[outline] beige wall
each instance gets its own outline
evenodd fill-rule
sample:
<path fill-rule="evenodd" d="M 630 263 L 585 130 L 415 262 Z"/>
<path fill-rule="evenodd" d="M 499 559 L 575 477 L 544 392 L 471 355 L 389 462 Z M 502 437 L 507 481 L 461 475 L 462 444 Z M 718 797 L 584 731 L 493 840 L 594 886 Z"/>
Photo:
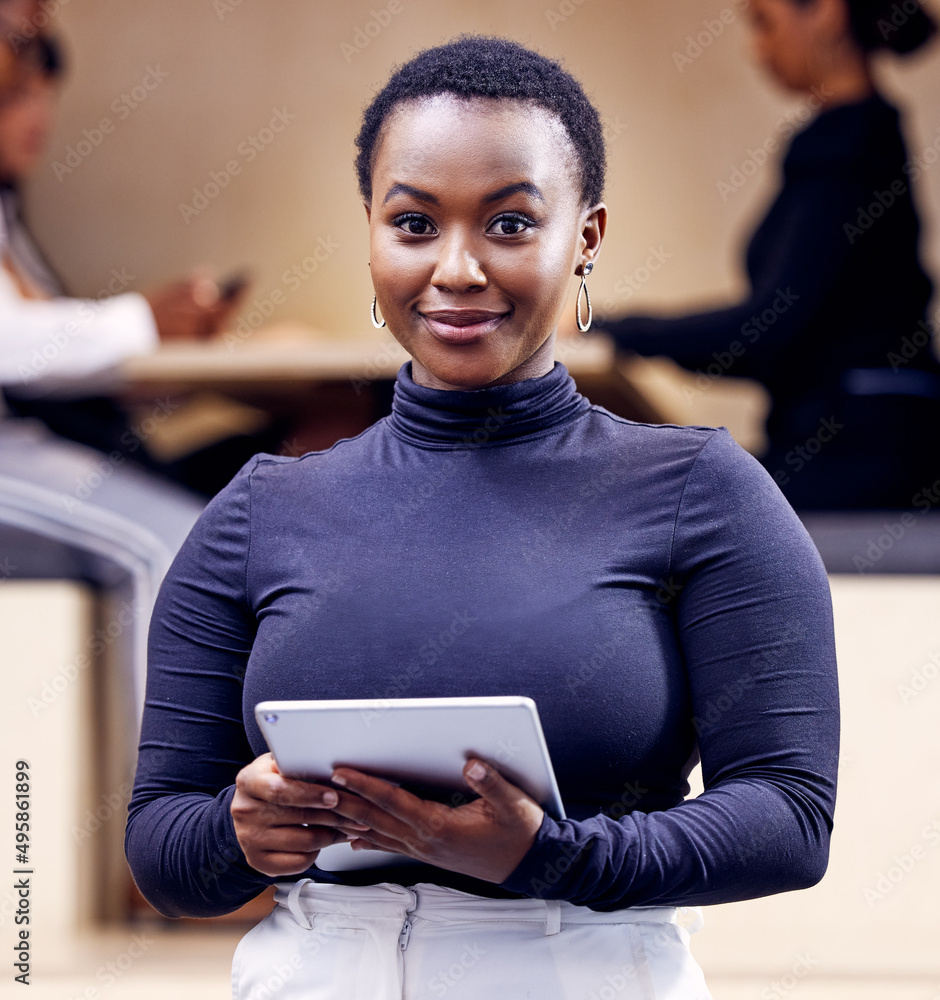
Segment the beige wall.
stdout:
<path fill-rule="evenodd" d="M 778 180 L 773 162 L 724 199 L 717 187 L 764 142 L 779 135 L 777 123 L 802 105 L 775 92 L 749 62 L 741 0 L 691 0 L 659 4 L 646 0 L 571 0 L 457 3 L 450 0 L 378 0 L 328 4 L 289 0 L 64 0 L 59 19 L 72 64 L 48 161 L 31 187 L 31 206 L 36 228 L 58 266 L 77 292 L 95 294 L 107 283 L 112 268 L 128 270 L 136 287 L 207 261 L 225 270 L 250 262 L 259 268 L 255 293 L 263 299 L 279 288 L 287 298 L 274 317 L 297 318 L 336 334 L 368 330 L 367 233 L 351 166 L 358 113 L 395 64 L 415 51 L 464 31 L 504 33 L 561 59 L 581 78 L 601 109 L 610 140 L 609 202 L 612 216 L 608 242 L 592 282 L 599 304 L 610 300 L 615 309 L 654 304 L 680 307 L 692 301 L 732 294 L 740 285 L 739 246 Z M 909 106 L 908 135 L 912 153 L 940 137 L 940 51 L 886 74 L 886 89 Z M 919 198 L 932 221 L 928 257 L 935 273 L 940 272 L 940 162 L 924 176 Z M 242 168 L 218 196 L 186 223 L 179 209 L 234 159 Z M 614 296 L 614 286 L 644 263 L 652 245 L 672 255 L 637 293 Z M 673 57 L 725 10 L 732 21 L 681 73 Z M 268 124 L 276 108 L 295 117 L 251 163 L 238 148 Z M 282 274 L 326 244 L 336 249 L 295 290 L 282 280 Z M 69 174 L 55 168 L 87 131 L 102 141 Z M 154 87 L 132 111 L 122 97 L 144 82 Z M 373 38 L 363 33 L 375 10 L 389 23 Z M 113 132 L 95 136 L 101 118 L 111 119 Z"/>

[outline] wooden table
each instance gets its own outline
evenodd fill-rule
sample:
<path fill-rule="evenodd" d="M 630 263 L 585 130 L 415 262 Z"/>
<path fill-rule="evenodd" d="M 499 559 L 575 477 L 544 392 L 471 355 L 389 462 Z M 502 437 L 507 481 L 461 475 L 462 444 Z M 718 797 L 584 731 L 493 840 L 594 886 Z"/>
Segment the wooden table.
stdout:
<path fill-rule="evenodd" d="M 169 345 L 150 355 L 133 359 L 125 364 L 123 374 L 131 398 L 141 400 L 211 391 L 281 416 L 290 413 L 295 419 L 306 448 L 330 446 L 337 438 L 361 431 L 376 419 L 376 390 L 387 386 L 409 356 L 385 329 L 372 336 L 328 337 L 297 324 L 283 324 L 257 330 L 249 338 L 230 332 L 209 343 Z M 612 342 L 604 335 L 559 340 L 555 357 L 567 366 L 584 396 L 624 417 L 656 423 L 664 420 L 655 408 L 631 382 L 616 360 Z"/>

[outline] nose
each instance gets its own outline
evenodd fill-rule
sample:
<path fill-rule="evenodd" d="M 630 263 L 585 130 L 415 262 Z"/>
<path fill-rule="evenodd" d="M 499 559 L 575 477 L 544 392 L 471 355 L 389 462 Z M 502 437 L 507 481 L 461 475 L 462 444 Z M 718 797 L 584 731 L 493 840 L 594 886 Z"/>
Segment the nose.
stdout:
<path fill-rule="evenodd" d="M 440 290 L 457 293 L 486 288 L 487 279 L 479 256 L 470 242 L 461 232 L 457 231 L 438 241 L 439 253 L 431 280 L 432 285 Z"/>

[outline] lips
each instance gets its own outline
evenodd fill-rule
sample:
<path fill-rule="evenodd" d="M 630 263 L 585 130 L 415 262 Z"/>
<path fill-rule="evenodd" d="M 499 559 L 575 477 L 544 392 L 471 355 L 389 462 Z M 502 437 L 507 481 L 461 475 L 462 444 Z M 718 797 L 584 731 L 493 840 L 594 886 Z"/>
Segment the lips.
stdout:
<path fill-rule="evenodd" d="M 510 315 L 511 311 L 504 311 L 473 309 L 452 309 L 418 312 L 430 332 L 439 340 L 453 344 L 472 343 L 492 333 Z"/>

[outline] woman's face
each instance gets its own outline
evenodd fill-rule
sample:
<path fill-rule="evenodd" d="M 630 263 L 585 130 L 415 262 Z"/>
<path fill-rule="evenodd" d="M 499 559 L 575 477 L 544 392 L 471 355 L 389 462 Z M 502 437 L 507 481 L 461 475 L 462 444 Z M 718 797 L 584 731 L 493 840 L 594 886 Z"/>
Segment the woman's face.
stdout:
<path fill-rule="evenodd" d="M 54 119 L 56 88 L 54 82 L 39 71 L 27 73 L 0 102 L 0 180 L 16 182 L 25 179 L 37 166 L 42 156 Z"/>
<path fill-rule="evenodd" d="M 807 92 L 819 82 L 821 66 L 833 41 L 832 28 L 837 19 L 840 24 L 844 21 L 832 0 L 812 0 L 808 4 L 794 0 L 751 0 L 749 10 L 754 52 L 760 65 L 784 88 L 798 92 Z"/>
<path fill-rule="evenodd" d="M 412 356 L 414 377 L 419 383 L 439 388 L 476 388 L 542 375 L 551 369 L 554 334 L 576 268 L 598 253 L 606 221 L 605 206 L 583 207 L 574 151 L 561 123 L 543 109 L 511 100 L 459 99 L 449 94 L 398 106 L 385 124 L 374 161 L 371 205 L 366 207 L 370 223 L 370 268 L 380 310 L 391 332 Z"/>

